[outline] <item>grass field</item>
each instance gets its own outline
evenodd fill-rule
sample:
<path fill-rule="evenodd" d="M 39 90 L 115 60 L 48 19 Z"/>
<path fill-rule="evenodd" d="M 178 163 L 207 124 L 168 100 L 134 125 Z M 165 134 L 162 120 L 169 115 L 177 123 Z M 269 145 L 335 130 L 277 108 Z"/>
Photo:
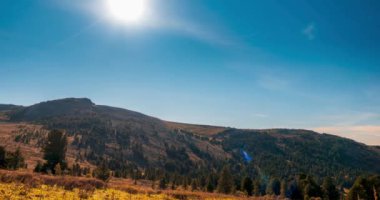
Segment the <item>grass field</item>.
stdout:
<path fill-rule="evenodd" d="M 274 197 L 264 197 L 256 198 L 254 197 L 248 198 L 241 194 L 235 196 L 213 193 L 209 193 L 198 191 L 180 190 L 155 190 L 148 186 L 150 184 L 143 181 L 138 181 L 136 185 L 130 179 L 112 179 L 107 183 L 92 178 L 63 176 L 51 176 L 23 171 L 14 171 L 0 170 L 0 200 L 22 200 L 26 199 L 37 200 L 75 200 L 79 199 L 102 200 L 162 200 L 218 200 L 216 199 L 227 200 L 260 199 L 264 200 L 277 199 Z"/>

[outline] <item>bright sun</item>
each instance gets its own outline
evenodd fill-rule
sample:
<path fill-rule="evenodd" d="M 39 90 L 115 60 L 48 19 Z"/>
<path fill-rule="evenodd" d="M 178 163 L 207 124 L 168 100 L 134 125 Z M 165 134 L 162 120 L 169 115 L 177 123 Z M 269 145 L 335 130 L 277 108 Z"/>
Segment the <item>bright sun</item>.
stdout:
<path fill-rule="evenodd" d="M 106 0 L 106 5 L 109 13 L 113 20 L 117 21 L 118 22 L 130 24 L 131 23 L 136 23 L 140 21 L 141 21 L 143 16 L 146 11 L 146 1 L 144 0 Z"/>

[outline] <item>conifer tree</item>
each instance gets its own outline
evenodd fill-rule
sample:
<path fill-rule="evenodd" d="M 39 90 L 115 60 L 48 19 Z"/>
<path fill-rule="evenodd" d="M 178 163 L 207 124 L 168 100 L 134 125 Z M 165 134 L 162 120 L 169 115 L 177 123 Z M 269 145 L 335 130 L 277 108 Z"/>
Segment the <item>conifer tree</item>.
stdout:
<path fill-rule="evenodd" d="M 266 193 L 272 195 L 279 195 L 280 193 L 281 188 L 281 184 L 279 180 L 276 178 L 272 178 L 269 183 L 266 190 Z"/>
<path fill-rule="evenodd" d="M 323 199 L 328 200 L 334 200 L 339 199 L 339 193 L 334 184 L 332 178 L 328 177 L 325 177 L 323 182 L 322 187 Z"/>
<path fill-rule="evenodd" d="M 46 160 L 45 167 L 44 165 L 45 170 L 50 170 L 54 173 L 55 173 L 54 168 L 57 164 L 60 164 L 61 170 L 65 170 L 67 166 L 67 164 L 65 158 L 67 147 L 67 137 L 65 134 L 58 130 L 52 130 L 49 134 L 48 133 L 47 142 L 43 149 L 44 153 L 44 159 Z"/>
<path fill-rule="evenodd" d="M 248 196 L 252 196 L 253 190 L 253 181 L 250 179 L 252 178 L 246 177 L 243 180 L 241 186 L 242 184 L 242 191 L 244 191 Z"/>
<path fill-rule="evenodd" d="M 285 180 L 282 180 L 281 183 L 280 196 L 281 198 L 285 198 L 286 197 L 287 185 Z"/>
<path fill-rule="evenodd" d="M 5 147 L 0 146 L 0 168 L 5 168 L 6 166 L 6 159 L 5 161 L 6 156 L 6 152 L 4 148 Z"/>
<path fill-rule="evenodd" d="M 161 178 L 159 182 L 159 188 L 163 190 L 167 188 L 167 181 L 165 176 Z"/>
<path fill-rule="evenodd" d="M 24 159 L 21 153 L 20 148 L 17 148 L 15 152 L 6 152 L 5 155 L 5 160 L 6 168 L 14 170 L 25 167 L 25 164 Z"/>
<path fill-rule="evenodd" d="M 99 179 L 104 181 L 108 181 L 108 180 L 110 176 L 110 171 L 105 161 L 103 161 L 100 166 L 97 167 L 93 173 L 94 173 L 95 177 Z"/>
<path fill-rule="evenodd" d="M 259 180 L 255 180 L 254 183 L 254 195 L 257 196 L 261 196 L 261 185 Z"/>
<path fill-rule="evenodd" d="M 213 192 L 215 188 L 214 182 L 211 176 L 212 175 L 209 175 L 206 180 L 206 191 L 209 192 Z"/>
<path fill-rule="evenodd" d="M 231 174 L 228 166 L 224 166 L 221 173 L 218 181 L 218 185 L 217 190 L 219 193 L 229 194 L 233 191 L 234 181 L 233 183 L 233 178 Z"/>
<path fill-rule="evenodd" d="M 41 162 L 39 161 L 38 161 L 34 169 L 34 172 L 42 172 L 43 166 Z"/>
<path fill-rule="evenodd" d="M 191 184 L 191 191 L 197 190 L 197 181 L 194 179 L 192 179 Z"/>

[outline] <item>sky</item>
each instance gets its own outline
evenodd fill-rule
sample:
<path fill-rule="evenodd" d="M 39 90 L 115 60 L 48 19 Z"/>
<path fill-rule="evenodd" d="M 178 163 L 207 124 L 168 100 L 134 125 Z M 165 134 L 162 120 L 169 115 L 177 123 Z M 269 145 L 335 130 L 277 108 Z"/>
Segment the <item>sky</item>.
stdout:
<path fill-rule="evenodd" d="M 115 106 L 137 111 L 166 120 L 199 124 L 219 125 L 240 128 L 294 128 L 307 129 L 339 135 L 372 145 L 380 145 L 380 11 L 380 0 L 245 0 L 144 0 L 144 11 L 137 21 L 119 19 L 107 4 L 109 0 L 0 0 L 0 102 L 24 105 L 30 105 L 43 101 L 68 97 L 87 97 L 97 104 Z"/>

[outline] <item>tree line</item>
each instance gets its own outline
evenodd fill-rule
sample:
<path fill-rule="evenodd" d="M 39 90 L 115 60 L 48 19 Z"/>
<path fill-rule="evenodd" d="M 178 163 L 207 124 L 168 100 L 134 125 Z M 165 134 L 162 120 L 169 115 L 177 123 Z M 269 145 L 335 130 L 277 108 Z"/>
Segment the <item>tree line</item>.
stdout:
<path fill-rule="evenodd" d="M 66 134 L 58 130 L 53 130 L 48 133 L 47 139 L 43 149 L 45 163 L 39 162 L 33 171 L 43 173 L 55 175 L 90 176 L 106 181 L 112 177 L 131 178 L 136 182 L 141 179 L 150 180 L 154 189 L 176 189 L 180 188 L 193 191 L 215 192 L 219 193 L 230 194 L 243 193 L 248 196 L 259 196 L 270 195 L 297 200 L 303 200 L 315 198 L 330 200 L 340 199 L 355 200 L 367 199 L 370 200 L 378 200 L 380 196 L 380 176 L 376 176 L 358 177 L 348 192 L 345 193 L 342 188 L 336 185 L 334 178 L 326 177 L 319 184 L 311 175 L 299 174 L 290 178 L 285 178 L 253 176 L 246 174 L 237 179 L 231 172 L 230 166 L 226 165 L 218 171 L 210 172 L 204 171 L 200 173 L 189 175 L 182 175 L 176 172 L 171 173 L 161 169 L 155 168 L 150 168 L 142 169 L 134 165 L 127 165 L 118 170 L 110 170 L 110 160 L 104 159 L 98 163 L 96 169 L 83 168 L 76 162 L 69 168 L 66 158 L 67 144 L 68 144 Z M 7 152 L 4 148 L 0 147 L 0 168 L 15 169 L 26 167 L 19 148 L 14 152 Z"/>

